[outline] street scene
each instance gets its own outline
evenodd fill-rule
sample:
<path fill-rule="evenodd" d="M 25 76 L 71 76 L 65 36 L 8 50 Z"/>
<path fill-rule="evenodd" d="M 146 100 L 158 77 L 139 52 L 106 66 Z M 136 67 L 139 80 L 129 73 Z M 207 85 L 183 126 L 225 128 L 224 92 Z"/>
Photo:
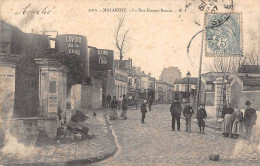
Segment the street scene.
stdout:
<path fill-rule="evenodd" d="M 53 0 L 46 1 L 38 0 L 17 1 L 13 0 L 1 0 L 0 22 L 0 165 L 67 166 L 87 165 L 100 166 L 105 165 L 126 166 L 207 165 L 259 165 L 260 161 L 260 40 L 259 32 L 260 20 L 259 16 L 260 2 L 252 0 L 245 2 L 241 0 L 196 0 L 178 1 L 146 0 L 138 1 L 110 0 L 93 1 Z"/>

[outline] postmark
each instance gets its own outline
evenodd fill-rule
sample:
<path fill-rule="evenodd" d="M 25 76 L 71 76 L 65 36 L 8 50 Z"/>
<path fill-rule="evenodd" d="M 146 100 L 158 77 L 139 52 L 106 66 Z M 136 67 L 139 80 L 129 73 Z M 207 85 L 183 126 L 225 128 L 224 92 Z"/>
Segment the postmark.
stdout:
<path fill-rule="evenodd" d="M 208 56 L 241 56 L 243 55 L 242 44 L 242 30 L 241 26 L 242 24 L 241 13 L 218 13 L 212 14 L 206 13 L 205 16 L 205 41 L 206 39 L 205 46 L 205 55 Z"/>

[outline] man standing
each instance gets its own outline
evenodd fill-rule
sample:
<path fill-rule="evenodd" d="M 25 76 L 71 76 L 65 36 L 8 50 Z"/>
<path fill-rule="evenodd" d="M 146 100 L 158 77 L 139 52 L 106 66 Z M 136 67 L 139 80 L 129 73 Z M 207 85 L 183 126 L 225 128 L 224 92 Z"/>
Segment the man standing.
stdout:
<path fill-rule="evenodd" d="M 203 104 L 200 104 L 199 107 L 199 109 L 197 113 L 197 117 L 196 117 L 198 121 L 198 124 L 200 131 L 201 134 L 201 126 L 202 128 L 203 133 L 202 131 L 202 133 L 205 134 L 204 130 L 205 128 L 205 120 L 207 116 L 207 114 Z"/>
<path fill-rule="evenodd" d="M 146 105 L 147 101 L 145 100 L 144 100 L 142 105 L 141 106 L 141 110 L 142 116 L 141 123 L 144 124 L 145 123 L 144 120 L 145 119 L 145 115 L 147 112 Z"/>
<path fill-rule="evenodd" d="M 177 121 L 177 128 L 179 132 L 180 130 L 180 118 L 182 110 L 181 104 L 178 102 L 178 98 L 175 98 L 173 103 L 171 105 L 170 110 L 172 118 L 172 130 L 170 131 L 174 131 L 175 129 L 175 118 Z"/>
<path fill-rule="evenodd" d="M 106 99 L 107 103 L 107 108 L 110 108 L 111 101 L 111 97 L 110 94 L 108 94 Z"/>
<path fill-rule="evenodd" d="M 191 132 L 191 117 L 194 112 L 192 108 L 193 107 L 191 107 L 189 102 L 188 101 L 183 111 L 183 114 L 185 118 L 186 126 L 186 133 L 187 131 Z"/>
<path fill-rule="evenodd" d="M 247 109 L 245 110 L 244 119 L 244 123 L 246 131 L 247 139 L 250 139 L 251 137 L 251 132 L 254 124 L 255 126 L 257 118 L 256 110 L 252 108 L 251 107 L 251 103 L 250 101 L 246 101 L 246 103 Z"/>

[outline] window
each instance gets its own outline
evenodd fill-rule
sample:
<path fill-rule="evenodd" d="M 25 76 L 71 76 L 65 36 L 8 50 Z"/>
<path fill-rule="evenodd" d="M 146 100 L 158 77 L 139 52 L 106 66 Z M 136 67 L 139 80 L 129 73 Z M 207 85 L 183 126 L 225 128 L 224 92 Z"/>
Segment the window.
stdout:
<path fill-rule="evenodd" d="M 179 91 L 179 85 L 176 85 L 176 91 Z"/>

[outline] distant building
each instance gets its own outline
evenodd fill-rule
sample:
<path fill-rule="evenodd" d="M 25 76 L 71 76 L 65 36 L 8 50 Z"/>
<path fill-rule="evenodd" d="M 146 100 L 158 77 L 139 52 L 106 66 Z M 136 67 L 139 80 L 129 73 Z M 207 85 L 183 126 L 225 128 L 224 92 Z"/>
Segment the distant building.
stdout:
<path fill-rule="evenodd" d="M 160 80 L 164 81 L 164 82 L 174 85 L 175 81 L 178 80 L 182 78 L 182 74 L 178 68 L 179 67 L 168 67 L 170 68 L 165 68 L 163 69 L 161 74 L 160 76 Z"/>
<path fill-rule="evenodd" d="M 157 82 L 156 80 L 156 85 L 155 98 L 158 103 L 170 103 L 172 100 L 172 89 L 173 85 L 171 85 L 163 81 L 159 80 Z"/>
<path fill-rule="evenodd" d="M 115 67 L 115 81 L 114 94 L 117 98 L 117 100 L 120 96 L 121 97 L 125 94 L 127 94 L 128 90 L 128 72 L 117 67 Z"/>
<path fill-rule="evenodd" d="M 174 85 L 174 93 L 175 97 L 179 98 L 179 101 L 182 102 L 186 102 L 190 99 L 187 99 L 194 96 L 196 96 L 196 92 L 197 86 L 198 78 L 193 77 L 189 78 L 186 77 L 178 80 L 177 79 Z M 191 100 L 190 102 L 192 102 Z"/>
<path fill-rule="evenodd" d="M 132 59 L 130 58 L 126 60 L 114 60 L 114 64 L 115 66 L 124 70 L 131 70 L 132 68 Z"/>

